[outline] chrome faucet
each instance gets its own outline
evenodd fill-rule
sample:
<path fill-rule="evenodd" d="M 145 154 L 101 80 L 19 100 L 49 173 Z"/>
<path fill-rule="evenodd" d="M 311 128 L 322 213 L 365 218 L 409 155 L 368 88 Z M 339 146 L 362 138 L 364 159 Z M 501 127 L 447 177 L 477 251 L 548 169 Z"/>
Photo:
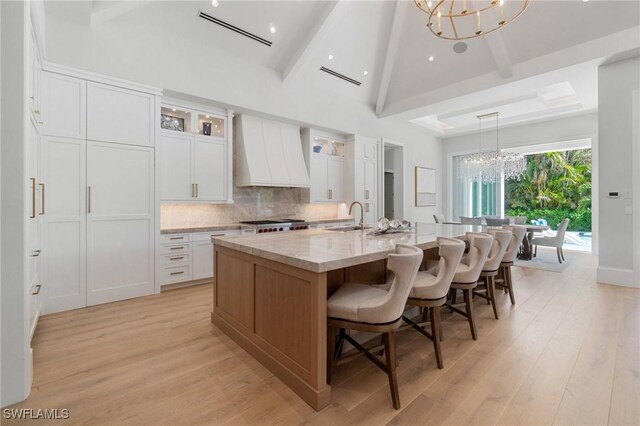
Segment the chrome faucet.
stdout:
<path fill-rule="evenodd" d="M 360 219 L 359 226 L 361 230 L 364 230 L 364 209 L 363 205 L 359 202 L 357 201 L 355 201 L 351 203 L 348 214 L 351 215 L 352 213 L 353 206 L 357 204 L 358 205 L 360 206 L 361 210 L 361 215 Z"/>

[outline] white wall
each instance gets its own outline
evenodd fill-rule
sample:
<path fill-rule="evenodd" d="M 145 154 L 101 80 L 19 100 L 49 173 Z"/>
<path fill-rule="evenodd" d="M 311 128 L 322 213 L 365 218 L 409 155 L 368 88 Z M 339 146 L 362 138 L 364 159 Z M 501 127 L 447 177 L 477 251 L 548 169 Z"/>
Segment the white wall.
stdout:
<path fill-rule="evenodd" d="M 599 183 L 602 190 L 599 195 L 600 211 L 600 229 L 601 235 L 598 274 L 598 281 L 602 282 L 636 287 L 640 287 L 640 272 L 639 268 L 640 246 L 640 213 L 636 204 L 640 196 L 639 183 L 640 156 L 638 126 L 640 119 L 640 111 L 637 104 L 637 94 L 640 89 L 640 58 L 637 58 L 599 66 L 599 109 L 598 113 L 600 150 L 599 156 L 600 168 Z M 619 198 L 608 198 L 609 191 L 618 191 L 623 195 Z"/>
<path fill-rule="evenodd" d="M 28 35 L 27 29 L 28 9 L 29 4 L 21 1 L 0 2 L 0 41 L 1 62 L 0 83 L 1 87 L 0 112 L 2 122 L 1 133 L 1 217 L 1 270 L 0 274 L 1 326 L 1 397 L 0 406 L 5 406 L 25 399 L 30 390 L 30 348 L 28 322 L 26 282 L 25 246 L 26 236 L 25 232 L 26 200 L 24 188 L 26 184 L 25 168 L 26 102 L 27 97 L 25 80 L 26 70 L 25 48 Z"/>
<path fill-rule="evenodd" d="M 46 31 L 47 60 L 53 62 L 155 86 L 171 91 L 207 99 L 240 112 L 248 112 L 291 121 L 300 125 L 365 136 L 377 139 L 388 138 L 406 144 L 405 183 L 405 217 L 412 221 L 428 219 L 435 212 L 433 208 L 416 208 L 407 193 L 413 190 L 413 180 L 408 174 L 417 165 L 433 167 L 440 171 L 441 154 L 438 141 L 425 130 L 415 125 L 393 119 L 379 119 L 375 114 L 373 106 L 313 88 L 314 84 L 305 84 L 304 77 L 291 84 L 283 84 L 274 70 L 259 66 L 204 43 L 199 43 L 154 24 L 153 19 L 135 21 L 125 17 L 94 28 L 87 27 L 48 16 Z"/>

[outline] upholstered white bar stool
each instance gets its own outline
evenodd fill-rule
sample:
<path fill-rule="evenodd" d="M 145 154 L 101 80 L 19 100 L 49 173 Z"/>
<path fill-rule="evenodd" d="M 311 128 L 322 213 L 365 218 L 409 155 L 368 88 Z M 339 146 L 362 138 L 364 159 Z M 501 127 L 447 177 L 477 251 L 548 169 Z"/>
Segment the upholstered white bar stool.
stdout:
<path fill-rule="evenodd" d="M 451 298 L 449 305 L 449 309 L 464 316 L 468 319 L 472 338 L 477 341 L 477 331 L 473 314 L 473 304 L 472 293 L 473 289 L 477 287 L 477 283 L 493 242 L 493 236 L 485 233 L 480 233 L 466 232 L 466 238 L 469 243 L 469 253 L 462 258 L 455 272 L 451 286 L 450 294 Z M 458 289 L 462 290 L 465 304 L 465 312 L 454 306 L 456 303 L 456 295 Z"/>
<path fill-rule="evenodd" d="M 480 278 L 484 282 L 483 286 L 486 290 L 483 292 L 476 288 L 473 293 L 476 296 L 486 299 L 489 304 L 491 304 L 494 314 L 495 319 L 499 319 L 499 315 L 495 298 L 495 279 L 498 274 L 499 268 L 505 253 L 512 239 L 513 235 L 510 230 L 502 229 L 492 229 L 487 232 L 494 237 L 494 240 L 486 260 L 483 266 Z"/>
<path fill-rule="evenodd" d="M 503 288 L 505 292 L 509 294 L 512 305 L 515 304 L 515 300 L 511 270 L 517 256 L 520 245 L 521 245 L 526 233 L 526 226 L 518 225 L 506 225 L 502 228 L 512 231 L 512 238 L 507 249 L 500 265 L 498 276 L 495 281 L 497 287 Z"/>
<path fill-rule="evenodd" d="M 402 316 L 405 306 L 423 257 L 423 250 L 412 246 L 397 244 L 395 253 L 388 256 L 387 268 L 393 275 L 388 289 L 365 284 L 346 283 L 340 286 L 327 302 L 328 324 L 327 382 L 331 384 L 331 374 L 334 363 L 354 358 L 350 356 L 337 360 L 335 358 L 335 331 L 340 328 L 342 337 L 380 368 L 387 373 L 394 408 L 399 409 L 400 403 L 396 373 L 396 360 L 395 333 L 402 323 Z M 386 356 L 386 363 L 384 363 L 350 336 L 342 331 L 348 329 L 367 332 L 381 333 Z"/>
<path fill-rule="evenodd" d="M 438 368 L 443 369 L 443 364 L 440 340 L 441 340 L 440 329 L 440 307 L 446 303 L 446 298 L 454 275 L 464 252 L 465 244 L 462 240 L 438 237 L 437 241 L 439 248 L 440 263 L 434 268 L 428 271 L 419 271 L 415 280 L 406 305 L 419 306 L 430 312 L 431 333 L 427 332 L 422 323 L 416 323 L 404 315 L 403 320 L 412 326 L 411 327 L 418 331 L 426 337 L 433 341 L 434 349 Z M 426 310 L 423 316 L 423 321 L 426 321 Z"/>

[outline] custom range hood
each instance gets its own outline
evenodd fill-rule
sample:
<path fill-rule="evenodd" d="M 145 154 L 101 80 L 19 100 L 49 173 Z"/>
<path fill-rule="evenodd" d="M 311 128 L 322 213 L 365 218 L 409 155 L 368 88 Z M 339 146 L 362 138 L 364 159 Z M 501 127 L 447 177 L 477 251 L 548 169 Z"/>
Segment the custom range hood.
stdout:
<path fill-rule="evenodd" d="M 235 185 L 239 187 L 250 186 L 289 187 L 310 187 L 309 176 L 302 152 L 299 127 L 243 114 L 235 117 L 234 121 L 235 131 Z"/>

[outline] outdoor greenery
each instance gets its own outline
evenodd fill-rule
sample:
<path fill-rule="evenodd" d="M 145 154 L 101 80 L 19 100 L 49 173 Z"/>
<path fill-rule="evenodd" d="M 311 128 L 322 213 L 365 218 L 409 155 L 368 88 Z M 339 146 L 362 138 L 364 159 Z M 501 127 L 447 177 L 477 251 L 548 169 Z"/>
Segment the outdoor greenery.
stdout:
<path fill-rule="evenodd" d="M 560 151 L 527 155 L 527 170 L 520 180 L 510 179 L 505 182 L 505 215 L 514 216 L 526 216 L 528 222 L 533 219 L 544 218 L 554 230 L 565 217 L 570 217 L 569 230 L 576 231 L 591 231 L 591 149 L 578 149 L 580 150 Z"/>

